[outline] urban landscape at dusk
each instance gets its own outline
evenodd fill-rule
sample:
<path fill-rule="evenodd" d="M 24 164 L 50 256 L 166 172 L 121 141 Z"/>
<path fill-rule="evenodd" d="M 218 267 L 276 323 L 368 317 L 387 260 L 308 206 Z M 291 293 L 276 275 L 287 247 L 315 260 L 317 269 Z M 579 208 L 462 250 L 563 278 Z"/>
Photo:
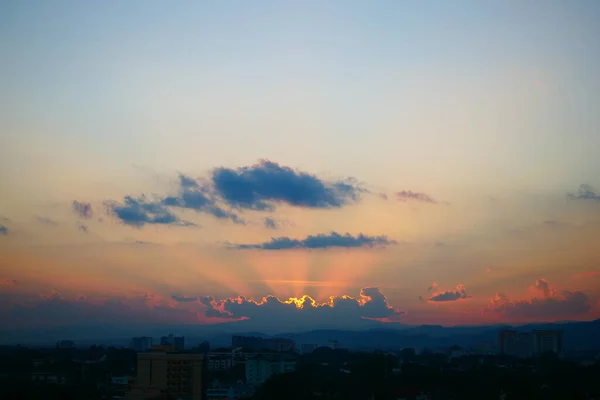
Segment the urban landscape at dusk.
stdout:
<path fill-rule="evenodd" d="M 256 0 L 236 3 L 209 1 L 4 1 L 0 6 L 0 399 L 116 400 L 317 399 L 371 400 L 600 399 L 600 6 L 596 0 L 503 1 L 469 0 L 286 1 Z"/>

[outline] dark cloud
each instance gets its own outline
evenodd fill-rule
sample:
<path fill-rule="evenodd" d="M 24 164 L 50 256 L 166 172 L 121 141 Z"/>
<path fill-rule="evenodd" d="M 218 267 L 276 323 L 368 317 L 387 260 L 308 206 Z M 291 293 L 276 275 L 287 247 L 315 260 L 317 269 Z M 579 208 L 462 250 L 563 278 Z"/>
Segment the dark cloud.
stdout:
<path fill-rule="evenodd" d="M 219 206 L 216 199 L 207 186 L 201 186 L 195 179 L 180 174 L 179 179 L 179 185 L 180 187 L 178 196 L 170 196 L 163 199 L 163 205 L 173 207 L 177 207 L 194 210 L 194 211 L 207 213 L 219 219 L 228 219 L 237 224 L 246 224 L 245 220 L 236 214 Z"/>
<path fill-rule="evenodd" d="M 198 305 L 199 310 L 190 310 L 183 307 L 176 308 L 171 305 L 168 299 L 149 293 L 145 294 L 106 298 L 96 298 L 84 296 L 70 297 L 63 296 L 60 292 L 54 290 L 49 293 L 38 297 L 37 299 L 27 298 L 3 298 L 6 307 L 0 310 L 0 317 L 3 321 L 7 321 L 7 326 L 18 327 L 29 327 L 70 326 L 80 324 L 86 325 L 95 324 L 129 326 L 137 324 L 160 323 L 177 323 L 194 324 L 212 322 L 216 322 L 201 316 L 198 311 L 203 311 L 203 306 Z"/>
<path fill-rule="evenodd" d="M 432 302 L 440 302 L 455 301 L 463 299 L 470 299 L 472 296 L 467 295 L 465 287 L 462 285 L 458 285 L 455 291 L 446 291 L 434 293 L 428 300 Z"/>
<path fill-rule="evenodd" d="M 265 211 L 271 211 L 275 209 L 276 204 L 283 203 L 293 206 L 311 208 L 337 208 L 358 201 L 362 190 L 353 182 L 326 182 L 308 173 L 289 168 L 267 160 L 261 160 L 258 164 L 248 167 L 233 169 L 223 167 L 215 169 L 212 174 L 212 184 L 216 195 L 220 197 L 223 201 L 235 207 L 249 209 Z"/>
<path fill-rule="evenodd" d="M 403 190 L 395 194 L 398 201 L 405 201 L 412 200 L 427 203 L 437 204 L 437 201 L 428 195 L 424 193 L 420 192 L 416 192 Z"/>
<path fill-rule="evenodd" d="M 358 297 L 342 296 L 330 297 L 327 302 L 319 303 L 308 296 L 283 300 L 270 296 L 257 301 L 243 297 L 219 299 L 211 296 L 190 297 L 184 296 L 165 297 L 151 293 L 139 294 L 131 294 L 115 297 L 90 297 L 83 295 L 67 297 L 55 290 L 50 291 L 45 294 L 33 296 L 4 290 L 0 293 L 0 320 L 5 321 L 7 326 L 16 328 L 29 327 L 75 326 L 79 324 L 94 324 L 132 326 L 139 324 L 168 324 L 172 323 L 199 324 L 245 321 L 244 328 L 260 329 L 264 332 L 272 331 L 329 328 L 354 328 L 377 323 L 364 320 L 374 320 L 380 322 L 399 322 L 406 313 L 390 306 L 385 297 L 378 288 L 363 288 Z"/>
<path fill-rule="evenodd" d="M 87 225 L 81 222 L 78 222 L 77 224 L 77 228 L 81 231 L 87 234 L 88 232 L 89 234 L 89 229 Z"/>
<path fill-rule="evenodd" d="M 547 280 L 546 280 L 542 278 L 536 281 L 535 288 L 542 293 L 544 297 L 551 297 L 555 296 L 556 292 L 555 291 L 550 285 Z"/>
<path fill-rule="evenodd" d="M 36 220 L 41 224 L 49 226 L 54 226 L 58 225 L 57 222 L 54 221 L 49 218 L 43 217 L 38 217 L 40 216 L 36 217 Z"/>
<path fill-rule="evenodd" d="M 264 220 L 265 227 L 269 229 L 278 229 L 278 227 L 279 227 L 277 222 L 274 218 L 270 217 L 265 217 Z"/>
<path fill-rule="evenodd" d="M 173 295 L 171 299 L 177 302 L 195 302 L 199 300 L 198 297 L 190 297 Z"/>
<path fill-rule="evenodd" d="M 592 186 L 586 184 L 582 184 L 579 189 L 577 193 L 571 193 L 567 195 L 569 199 L 576 200 L 589 200 L 600 201 L 600 195 L 598 195 Z"/>
<path fill-rule="evenodd" d="M 588 313 L 591 309 L 591 304 L 590 300 L 586 294 L 580 291 L 565 291 L 558 293 L 551 287 L 547 281 L 543 279 L 539 279 L 535 284 L 535 288 L 539 295 L 523 300 L 510 300 L 506 295 L 499 293 L 492 299 L 485 311 L 499 313 L 509 318 L 540 319 L 544 320 L 568 317 L 580 316 Z"/>
<path fill-rule="evenodd" d="M 93 215 L 93 210 L 91 204 L 86 202 L 80 202 L 76 200 L 75 199 L 72 203 L 73 210 L 82 218 L 89 219 L 91 219 Z"/>
<path fill-rule="evenodd" d="M 206 308 L 205 317 L 239 319 L 249 319 L 261 322 L 266 321 L 279 321 L 285 325 L 292 323 L 301 325 L 308 323 L 319 324 L 325 322 L 334 323 L 343 323 L 354 322 L 366 319 L 388 322 L 400 320 L 405 313 L 390 306 L 385 297 L 378 288 L 370 287 L 361 289 L 359 297 L 355 298 L 349 296 L 331 297 L 327 303 L 319 303 L 307 296 L 282 300 L 274 296 L 267 296 L 260 301 L 256 301 L 243 297 L 231 298 L 219 300 L 211 296 L 192 297 L 172 296 L 173 300 L 185 303 L 197 301 Z"/>
<path fill-rule="evenodd" d="M 126 196 L 123 203 L 111 202 L 107 203 L 110 211 L 120 220 L 125 224 L 137 227 L 141 227 L 147 224 L 152 224 L 175 225 L 187 226 L 193 224 L 181 220 L 168 210 L 168 208 L 160 201 L 152 201 L 143 196 L 136 198 L 130 196 Z"/>
<path fill-rule="evenodd" d="M 428 291 L 431 291 L 437 289 L 438 285 L 436 282 L 432 282 L 431 286 L 428 289 Z"/>
<path fill-rule="evenodd" d="M 0 225 L 0 235 L 8 235 L 8 233 L 9 231 L 7 227 L 3 225 Z"/>
<path fill-rule="evenodd" d="M 235 248 L 242 249 L 282 250 L 289 249 L 322 249 L 334 247 L 350 248 L 361 247 L 373 247 L 389 245 L 398 243 L 396 241 L 388 239 L 388 236 L 368 236 L 361 233 L 356 236 L 351 235 L 350 233 L 342 234 L 332 232 L 329 234 L 310 235 L 301 240 L 284 237 L 273 238 L 268 242 L 253 244 L 246 244 L 234 245 Z"/>

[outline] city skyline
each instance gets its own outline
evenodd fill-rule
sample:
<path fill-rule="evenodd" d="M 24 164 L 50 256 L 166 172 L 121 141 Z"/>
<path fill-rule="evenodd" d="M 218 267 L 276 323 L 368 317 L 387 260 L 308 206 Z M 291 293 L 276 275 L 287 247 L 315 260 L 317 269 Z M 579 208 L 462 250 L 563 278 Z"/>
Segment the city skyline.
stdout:
<path fill-rule="evenodd" d="M 592 1 L 531 3 L 468 1 L 450 4 L 435 1 L 426 7 L 404 2 L 306 2 L 288 5 L 264 0 L 238 7 L 221 3 L 96 3 L 32 1 L 0 5 L 0 50 L 6 59 L 0 84 L 0 330 L 49 328 L 88 324 L 139 326 L 152 324 L 211 325 L 251 320 L 253 325 L 297 331 L 331 327 L 346 329 L 426 324 L 465 325 L 600 319 L 600 157 L 600 115 L 595 108 L 600 90 L 599 5 Z"/>

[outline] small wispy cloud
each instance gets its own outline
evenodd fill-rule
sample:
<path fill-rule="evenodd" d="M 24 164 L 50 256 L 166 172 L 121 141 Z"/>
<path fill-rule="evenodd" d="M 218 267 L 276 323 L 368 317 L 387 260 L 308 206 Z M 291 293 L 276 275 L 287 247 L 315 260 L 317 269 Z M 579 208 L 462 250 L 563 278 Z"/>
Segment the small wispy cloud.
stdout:
<path fill-rule="evenodd" d="M 87 234 L 88 232 L 89 234 L 89 229 L 87 225 L 81 222 L 78 222 L 77 224 L 77 228 L 81 231 Z"/>
<path fill-rule="evenodd" d="M 93 212 L 92 205 L 88 202 L 80 202 L 76 200 L 75 199 L 72 203 L 72 207 L 75 213 L 76 213 L 82 218 L 87 219 L 91 219 L 93 216 Z"/>
<path fill-rule="evenodd" d="M 397 200 L 402 201 L 416 201 L 426 203 L 437 204 L 438 202 L 428 195 L 422 192 L 415 192 L 408 190 L 404 190 L 402 191 L 396 192 L 395 196 Z"/>
<path fill-rule="evenodd" d="M 281 250 L 292 249 L 323 249 L 336 247 L 345 248 L 370 247 L 380 247 L 388 245 L 397 244 L 395 240 L 391 240 L 386 236 L 369 236 L 361 233 L 355 236 L 349 233 L 341 234 L 334 232 L 327 234 L 310 235 L 303 239 L 294 239 L 287 237 L 281 237 L 273 238 L 267 242 L 252 244 L 243 244 L 233 245 L 234 248 L 241 249 Z"/>
<path fill-rule="evenodd" d="M 37 222 L 43 225 L 50 226 L 57 226 L 58 224 L 58 223 L 49 218 L 45 217 L 38 217 L 40 216 L 36 217 Z"/>
<path fill-rule="evenodd" d="M 598 195 L 593 187 L 587 184 L 581 184 L 577 193 L 570 193 L 567 195 L 569 199 L 576 200 L 585 200 L 600 201 L 600 195 Z"/>

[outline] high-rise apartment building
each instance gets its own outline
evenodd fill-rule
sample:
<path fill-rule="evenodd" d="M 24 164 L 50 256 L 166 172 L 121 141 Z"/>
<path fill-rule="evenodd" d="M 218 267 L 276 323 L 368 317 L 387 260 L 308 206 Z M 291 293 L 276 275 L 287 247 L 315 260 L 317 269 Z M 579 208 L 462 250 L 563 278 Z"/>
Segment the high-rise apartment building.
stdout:
<path fill-rule="evenodd" d="M 532 334 L 534 343 L 534 352 L 537 354 L 542 354 L 550 352 L 554 353 L 558 355 L 562 355 L 563 351 L 563 345 L 562 341 L 563 331 L 559 330 L 533 330 Z"/>
<path fill-rule="evenodd" d="M 200 354 L 151 352 L 147 353 L 138 353 L 137 364 L 137 376 L 131 386 L 131 390 L 124 399 L 129 400 L 154 400 L 163 399 L 167 400 L 183 398 L 191 400 L 201 400 L 203 387 L 203 366 L 204 356 Z"/>
<path fill-rule="evenodd" d="M 169 336 L 165 336 L 161 337 L 161 343 L 159 344 L 166 346 L 173 346 L 175 347 L 177 351 L 184 351 L 185 348 L 185 344 L 184 337 L 177 337 L 172 334 L 167 335 Z"/>
<path fill-rule="evenodd" d="M 524 358 L 540 355 L 550 352 L 560 355 L 562 354 L 562 331 L 554 330 L 535 330 L 532 332 L 519 332 L 515 330 L 503 330 L 499 332 L 498 341 L 498 346 L 501 354 L 517 357 Z"/>
<path fill-rule="evenodd" d="M 266 338 L 242 336 L 232 336 L 232 348 L 241 348 L 247 351 L 263 351 L 265 350 L 279 352 L 286 352 L 295 351 L 295 343 L 293 340 L 285 338 Z"/>
<path fill-rule="evenodd" d="M 130 344 L 130 349 L 131 349 L 137 352 L 144 352 L 150 350 L 152 346 L 153 338 L 151 337 L 135 337 L 131 339 Z"/>

